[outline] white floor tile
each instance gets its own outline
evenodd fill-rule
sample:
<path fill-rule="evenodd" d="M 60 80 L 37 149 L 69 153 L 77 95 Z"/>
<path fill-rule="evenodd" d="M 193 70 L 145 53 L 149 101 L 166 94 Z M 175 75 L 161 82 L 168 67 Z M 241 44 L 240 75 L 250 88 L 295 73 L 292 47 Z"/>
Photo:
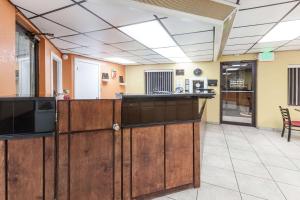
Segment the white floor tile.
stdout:
<path fill-rule="evenodd" d="M 226 169 L 233 170 L 231 161 L 229 157 L 223 156 L 219 156 L 205 153 L 203 157 L 203 163 L 204 165 L 216 167 Z"/>
<path fill-rule="evenodd" d="M 236 159 L 248 161 L 250 162 L 261 163 L 260 159 L 258 157 L 255 152 L 251 151 L 246 151 L 235 149 L 229 148 L 231 157 Z"/>
<path fill-rule="evenodd" d="M 260 154 L 259 156 L 263 163 L 267 166 L 272 166 L 284 168 L 289 169 L 296 170 L 298 169 L 295 164 L 290 161 L 287 157 L 277 156 L 269 154 Z"/>
<path fill-rule="evenodd" d="M 190 189 L 188 190 L 187 190 L 175 193 L 168 195 L 167 196 L 172 199 L 181 200 L 195 200 L 197 199 L 197 195 L 198 189 Z"/>
<path fill-rule="evenodd" d="M 203 165 L 202 169 L 201 180 L 205 183 L 213 184 L 214 185 L 219 186 L 238 191 L 238 188 L 235 176 L 233 171 L 219 168 L 214 167 L 210 166 Z"/>
<path fill-rule="evenodd" d="M 204 145 L 204 153 L 207 153 L 215 155 L 224 156 L 229 157 L 229 152 L 227 147 L 222 146 L 218 146 L 214 145 L 215 146 L 208 145 Z"/>
<path fill-rule="evenodd" d="M 251 195 L 244 194 L 240 194 L 242 195 L 242 200 L 266 200 L 266 199 L 255 197 Z"/>
<path fill-rule="evenodd" d="M 239 192 L 234 191 L 232 190 L 226 189 L 219 187 L 207 184 L 202 184 L 201 188 L 198 191 L 198 196 L 197 200 L 241 200 L 241 196 L 240 196 Z"/>
<path fill-rule="evenodd" d="M 238 160 L 234 159 L 232 159 L 232 160 L 234 167 L 235 172 L 237 172 L 254 176 L 262 178 L 264 178 L 272 180 L 272 179 L 267 170 L 263 165 L 259 163 L 255 163 L 251 162 Z"/>
<path fill-rule="evenodd" d="M 287 199 L 288 200 L 299 200 L 300 198 L 300 187 L 293 186 L 281 183 L 277 183 L 279 184 L 279 186 Z"/>
<path fill-rule="evenodd" d="M 249 194 L 258 197 L 270 200 L 284 200 L 284 197 L 274 182 L 266 179 L 261 178 L 257 178 L 252 176 L 245 175 L 237 173 L 237 177 L 239 186 L 242 193 Z"/>
<path fill-rule="evenodd" d="M 290 170 L 281 168 L 273 167 L 267 167 L 275 181 L 283 183 L 289 184 L 300 187 L 300 172 L 298 171 Z"/>

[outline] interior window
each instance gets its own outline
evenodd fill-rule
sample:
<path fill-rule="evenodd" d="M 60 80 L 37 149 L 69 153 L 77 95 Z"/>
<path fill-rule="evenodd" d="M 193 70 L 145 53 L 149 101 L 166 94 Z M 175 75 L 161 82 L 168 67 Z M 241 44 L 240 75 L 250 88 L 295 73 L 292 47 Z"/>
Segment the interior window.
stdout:
<path fill-rule="evenodd" d="M 17 24 L 16 27 L 16 66 L 15 70 L 16 82 L 16 96 L 35 96 L 36 94 L 36 47 L 37 45 L 35 41 L 28 33 L 23 27 Z"/>

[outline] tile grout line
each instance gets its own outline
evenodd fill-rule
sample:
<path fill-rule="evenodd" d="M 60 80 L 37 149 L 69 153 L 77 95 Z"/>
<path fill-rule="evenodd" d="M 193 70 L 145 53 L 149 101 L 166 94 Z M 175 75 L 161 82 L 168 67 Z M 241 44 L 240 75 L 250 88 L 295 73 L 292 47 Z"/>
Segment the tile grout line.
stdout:
<path fill-rule="evenodd" d="M 283 192 L 278 184 L 275 180 L 271 173 L 268 169 L 267 167 L 263 162 L 259 156 L 259 155 L 256 150 L 253 146 L 249 141 L 249 140 L 245 135 L 242 129 L 239 127 L 239 128 L 241 132 L 244 136 L 250 145 L 253 149 L 256 154 L 260 160 L 262 164 L 265 168 L 271 177 L 273 181 L 279 190 L 280 192 L 286 200 L 288 200 L 284 193 Z"/>
<path fill-rule="evenodd" d="M 237 178 L 233 163 L 231 158 L 231 154 L 230 153 L 229 148 L 226 137 L 225 136 L 224 130 L 222 125 L 221 127 L 221 130 L 224 136 L 228 152 L 229 152 L 231 164 L 233 169 L 233 171 L 235 178 L 239 193 L 240 197 L 241 200 L 243 200 L 242 194 L 241 193 L 239 184 Z"/>

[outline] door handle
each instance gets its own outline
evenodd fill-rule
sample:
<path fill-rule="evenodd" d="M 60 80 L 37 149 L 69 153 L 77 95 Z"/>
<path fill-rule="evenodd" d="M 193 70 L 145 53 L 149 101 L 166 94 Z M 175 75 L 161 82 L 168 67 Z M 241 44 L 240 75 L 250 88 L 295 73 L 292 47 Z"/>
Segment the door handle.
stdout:
<path fill-rule="evenodd" d="M 116 123 L 112 125 L 114 126 L 112 127 L 114 131 L 119 131 L 120 129 L 120 128 L 119 124 Z"/>

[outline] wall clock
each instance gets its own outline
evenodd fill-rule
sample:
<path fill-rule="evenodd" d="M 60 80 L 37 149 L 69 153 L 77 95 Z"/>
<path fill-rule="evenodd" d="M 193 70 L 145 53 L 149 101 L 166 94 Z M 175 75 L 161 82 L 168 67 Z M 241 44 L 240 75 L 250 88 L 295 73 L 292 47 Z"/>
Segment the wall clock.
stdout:
<path fill-rule="evenodd" d="M 202 74 L 202 70 L 200 68 L 196 68 L 193 72 L 195 76 L 200 76 Z"/>

